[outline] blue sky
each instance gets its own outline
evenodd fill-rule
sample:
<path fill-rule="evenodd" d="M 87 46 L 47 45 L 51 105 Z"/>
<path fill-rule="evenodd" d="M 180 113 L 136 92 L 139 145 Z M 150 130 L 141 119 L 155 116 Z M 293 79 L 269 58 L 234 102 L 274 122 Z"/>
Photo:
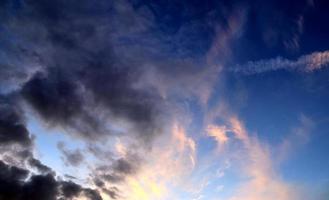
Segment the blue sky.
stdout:
<path fill-rule="evenodd" d="M 178 1 L 124 0 L 75 1 L 15 0 L 5 0 L 0 3 L 0 168 L 7 173 L 0 174 L 0 199 L 63 200 L 87 199 L 96 200 L 276 200 L 298 200 L 302 199 L 327 200 L 329 191 L 329 132 L 329 52 L 328 3 L 324 0 L 312 0 L 286 1 L 280 0 L 260 1 L 182 0 Z"/>

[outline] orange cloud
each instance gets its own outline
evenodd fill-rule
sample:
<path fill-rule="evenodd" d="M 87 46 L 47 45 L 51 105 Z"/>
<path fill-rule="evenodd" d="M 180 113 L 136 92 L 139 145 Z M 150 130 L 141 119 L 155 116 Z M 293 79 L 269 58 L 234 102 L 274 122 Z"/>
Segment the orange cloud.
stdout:
<path fill-rule="evenodd" d="M 227 132 L 227 128 L 224 126 L 209 125 L 206 130 L 208 136 L 212 137 L 220 144 L 225 144 L 229 139 L 226 133 Z"/>
<path fill-rule="evenodd" d="M 273 167 L 273 163 L 270 154 L 270 152 L 266 145 L 262 143 L 255 137 L 249 135 L 242 122 L 236 117 L 229 117 L 227 126 L 222 126 L 222 128 L 212 129 L 212 133 L 208 136 L 214 137 L 213 135 L 227 135 L 227 132 L 232 132 L 237 140 L 241 141 L 245 150 L 238 153 L 243 154 L 239 156 L 242 160 L 243 165 L 241 165 L 242 176 L 246 178 L 236 189 L 234 195 L 229 198 L 229 200 L 275 200 L 279 199 L 282 200 L 291 200 L 296 199 L 294 188 L 289 184 L 282 180 Z M 218 144 L 218 145 L 222 145 L 223 141 L 222 139 L 217 139 L 219 137 L 215 137 Z M 210 127 L 219 127 L 214 125 L 210 125 L 207 129 L 208 131 Z"/>

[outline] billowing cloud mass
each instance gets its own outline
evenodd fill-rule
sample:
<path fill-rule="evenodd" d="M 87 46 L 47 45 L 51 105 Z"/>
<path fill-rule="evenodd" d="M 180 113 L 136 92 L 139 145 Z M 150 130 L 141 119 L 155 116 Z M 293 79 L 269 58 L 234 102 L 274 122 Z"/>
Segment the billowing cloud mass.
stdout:
<path fill-rule="evenodd" d="M 311 13 L 323 2 L 299 1 L 288 3 L 281 1 L 270 2 L 252 1 L 202 1 L 92 0 L 2 0 L 0 4 L 0 200 L 89 200 L 203 200 L 297 200 L 306 193 L 322 196 L 325 180 L 319 179 L 319 188 L 304 189 L 308 178 L 301 175 L 287 175 L 291 156 L 313 142 L 312 137 L 323 137 L 324 133 L 310 134 L 315 129 L 328 130 L 323 126 L 328 120 L 327 111 L 324 105 L 328 98 L 324 94 L 328 86 L 324 80 L 329 62 L 329 53 L 326 46 L 305 48 L 302 39 L 309 45 L 313 41 L 305 36 L 312 28 L 307 18 L 321 18 Z M 292 86 L 287 86 L 287 91 L 293 91 L 291 96 L 278 92 L 274 95 L 270 92 L 263 95 L 266 85 L 251 82 L 252 76 L 235 76 L 236 74 L 249 75 L 276 71 L 282 69 L 292 72 L 302 72 L 303 79 L 301 87 L 309 87 L 305 94 Z M 321 77 L 307 77 L 316 71 L 323 73 Z M 298 107 L 293 102 L 296 98 L 305 100 Z M 268 87 L 275 88 L 277 82 L 270 82 Z M 304 162 L 300 157 L 293 157 L 299 163 Z M 319 154 L 310 150 L 309 155 Z M 315 88 L 316 83 L 323 84 Z"/>
<path fill-rule="evenodd" d="M 21 115 L 22 115 L 21 110 L 11 103 L 11 101 L 10 97 L 1 97 L 1 102 L 0 106 L 1 116 L 0 120 L 1 126 L 1 141 L 2 145 L 12 144 L 14 143 L 18 143 L 24 146 L 28 146 L 31 145 L 31 141 L 29 137 L 29 133 L 24 124 L 24 122 Z"/>
<path fill-rule="evenodd" d="M 34 158 L 32 150 L 33 146 L 33 139 L 26 127 L 24 117 L 21 109 L 15 103 L 14 97 L 5 97 L 1 99 L 1 125 L 0 132 L 1 136 L 0 187 L 0 199 L 16 200 L 31 199 L 71 199 L 74 197 L 85 197 L 91 199 L 102 199 L 97 191 L 88 188 L 84 188 L 72 182 L 67 182 L 56 178 L 56 174 L 47 166 L 41 163 L 38 159 Z M 73 191 L 69 189 L 66 189 L 73 186 L 77 188 Z"/>
<path fill-rule="evenodd" d="M 0 164 L 1 174 L 0 180 L 1 184 L 0 189 L 0 198 L 3 199 L 17 200 L 30 199 L 47 199 L 51 200 L 60 199 L 72 199 L 76 197 L 85 197 L 92 200 L 99 200 L 103 198 L 99 195 L 96 191 L 84 188 L 72 182 L 61 181 L 57 181 L 51 174 L 41 175 L 33 175 L 26 181 L 29 174 L 27 170 L 13 166 L 8 165 L 1 161 Z"/>

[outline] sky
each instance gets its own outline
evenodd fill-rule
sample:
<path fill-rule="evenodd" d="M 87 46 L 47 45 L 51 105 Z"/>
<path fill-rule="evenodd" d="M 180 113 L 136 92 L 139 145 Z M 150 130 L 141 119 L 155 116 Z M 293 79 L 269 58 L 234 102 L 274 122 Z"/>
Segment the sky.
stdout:
<path fill-rule="evenodd" d="M 96 0 L 0 0 L 0 200 L 257 200 L 329 200 L 329 25 L 329 2 L 325 0 L 233 0 L 229 1 L 221 0 Z"/>

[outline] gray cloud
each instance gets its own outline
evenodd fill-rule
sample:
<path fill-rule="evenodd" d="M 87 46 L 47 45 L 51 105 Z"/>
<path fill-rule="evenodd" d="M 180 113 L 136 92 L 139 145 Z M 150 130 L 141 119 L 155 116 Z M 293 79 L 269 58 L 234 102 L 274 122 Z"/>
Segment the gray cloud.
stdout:
<path fill-rule="evenodd" d="M 140 76 L 140 70 L 132 62 L 122 59 L 116 55 L 116 51 L 113 47 L 113 31 L 111 27 L 111 22 L 104 22 L 104 15 L 111 16 L 107 9 L 113 9 L 116 5 L 101 0 L 102 9 L 98 10 L 100 5 L 93 6 L 87 2 L 80 2 L 81 7 L 76 8 L 72 5 L 66 5 L 64 9 L 59 9 L 63 2 L 47 3 L 41 1 L 27 4 L 27 9 L 31 11 L 26 15 L 27 19 L 45 32 L 44 42 L 48 48 L 36 54 L 42 59 L 42 70 L 31 77 L 22 88 L 22 95 L 44 120 L 53 126 L 58 126 L 66 128 L 80 136 L 95 139 L 104 135 L 111 135 L 113 130 L 103 125 L 111 118 L 117 118 L 124 119 L 135 127 L 135 134 L 139 134 L 139 137 L 148 140 L 154 132 L 154 125 L 158 111 L 157 105 L 161 102 L 161 98 L 149 91 L 137 90 L 133 86 Z M 87 17 L 87 13 L 93 16 L 92 18 Z M 28 51 L 38 51 L 32 49 Z"/>
<path fill-rule="evenodd" d="M 15 100 L 10 97 L 1 97 L 0 95 L 0 114 L 1 112 L 0 119 L 0 144 L 4 145 L 7 144 L 12 144 L 16 143 L 25 146 L 30 146 L 31 144 L 29 133 L 25 126 L 24 120 L 22 116 L 22 110 L 13 103 Z"/>
<path fill-rule="evenodd" d="M 54 175 L 56 173 L 54 172 L 53 172 L 51 168 L 43 164 L 38 160 L 32 157 L 28 159 L 28 163 L 31 167 L 35 168 L 40 172 L 44 174 L 45 174 L 49 173 Z"/>
<path fill-rule="evenodd" d="M 63 153 L 63 159 L 66 164 L 69 165 L 77 167 L 78 166 L 84 161 L 84 156 L 80 150 L 78 149 L 74 150 L 70 150 L 66 148 L 64 143 L 60 142 L 57 145 L 58 149 Z"/>
<path fill-rule="evenodd" d="M 75 197 L 79 197 L 84 196 L 92 200 L 100 200 L 102 199 L 98 192 L 94 190 L 88 188 L 84 188 L 72 182 L 60 181 L 56 180 L 53 175 L 49 174 L 41 175 L 33 175 L 33 173 L 29 179 L 28 176 L 30 173 L 28 170 L 9 165 L 0 160 L 0 199 L 13 200 L 18 200 L 31 199 L 35 200 L 39 199 L 56 200 L 69 200 Z"/>
<path fill-rule="evenodd" d="M 113 162 L 109 165 L 104 165 L 98 166 L 95 170 L 94 174 L 95 172 L 94 182 L 97 183 L 105 182 L 112 183 L 117 183 L 122 182 L 125 180 L 126 176 L 133 175 L 137 173 L 139 169 L 139 165 L 141 161 L 141 157 L 139 159 L 137 155 L 130 155 L 125 158 L 120 158 L 116 160 L 112 161 Z"/>

